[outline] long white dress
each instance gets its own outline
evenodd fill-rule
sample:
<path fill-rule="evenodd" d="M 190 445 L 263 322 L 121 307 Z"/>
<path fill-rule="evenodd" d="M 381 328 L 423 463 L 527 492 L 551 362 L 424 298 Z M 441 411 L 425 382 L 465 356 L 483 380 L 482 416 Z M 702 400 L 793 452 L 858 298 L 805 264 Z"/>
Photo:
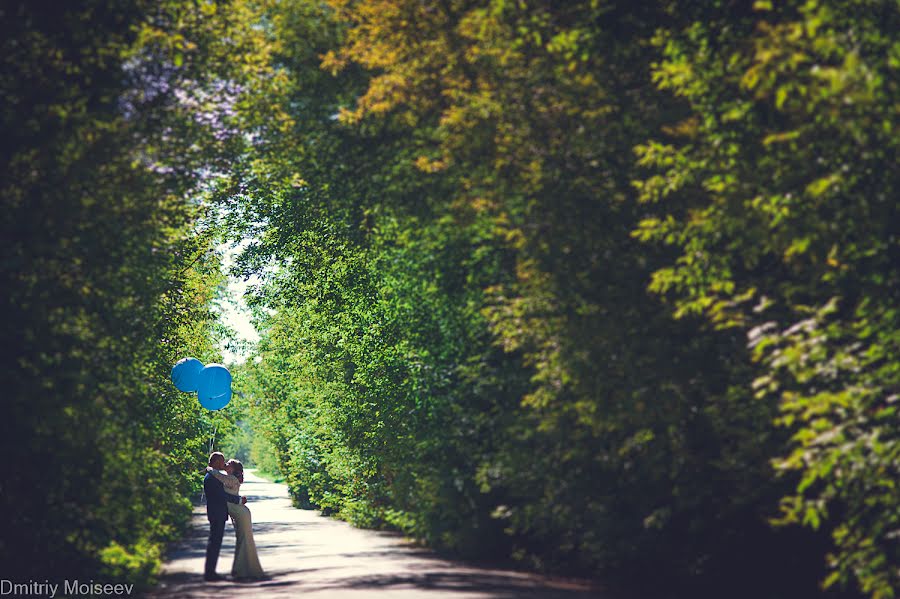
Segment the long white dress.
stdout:
<path fill-rule="evenodd" d="M 229 502 L 227 504 L 228 513 L 233 518 L 236 534 L 236 541 L 235 554 L 231 573 L 234 578 L 257 578 L 265 576 L 259 561 L 257 550 L 253 536 L 252 525 L 250 510 L 244 505 Z M 217 470 L 210 470 L 211 474 L 223 483 L 226 493 L 239 496 L 240 481 L 237 477 Z"/>

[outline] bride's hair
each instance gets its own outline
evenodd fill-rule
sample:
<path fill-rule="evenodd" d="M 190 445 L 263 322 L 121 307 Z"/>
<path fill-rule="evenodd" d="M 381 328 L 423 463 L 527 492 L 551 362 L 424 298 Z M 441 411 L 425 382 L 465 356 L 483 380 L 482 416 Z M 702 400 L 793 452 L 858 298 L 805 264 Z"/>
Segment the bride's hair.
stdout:
<path fill-rule="evenodd" d="M 242 484 L 244 482 L 243 469 L 243 465 L 239 460 L 235 459 L 230 459 L 227 463 L 232 465 L 233 469 L 233 475 L 237 477 Z"/>

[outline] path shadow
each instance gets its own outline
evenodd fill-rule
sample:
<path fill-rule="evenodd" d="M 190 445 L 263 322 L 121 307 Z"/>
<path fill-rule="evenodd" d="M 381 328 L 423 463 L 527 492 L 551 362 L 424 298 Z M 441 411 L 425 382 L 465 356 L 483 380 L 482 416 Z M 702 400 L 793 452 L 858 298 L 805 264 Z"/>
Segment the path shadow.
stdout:
<path fill-rule="evenodd" d="M 249 503 L 261 501 L 282 500 L 288 499 L 282 495 L 277 495 L 260 491 L 255 492 L 251 489 L 244 489 L 242 485 L 241 495 L 247 497 Z"/>
<path fill-rule="evenodd" d="M 194 517 L 185 537 L 167 551 L 167 562 L 179 564 L 162 575 L 158 586 L 146 595 L 151 598 L 204 599 L 224 599 L 235 597 L 287 598 L 306 595 L 341 598 L 346 595 L 415 597 L 436 594 L 446 598 L 513 599 L 611 599 L 613 595 L 584 581 L 553 580 L 488 564 L 470 564 L 440 555 L 429 549 L 406 542 L 403 534 L 391 531 L 356 531 L 325 516 L 316 517 L 308 511 L 299 517 L 286 497 L 250 482 L 247 486 L 248 506 L 254 514 L 253 501 L 261 502 L 258 522 L 254 516 L 253 529 L 262 564 L 268 575 L 264 580 L 245 582 L 229 580 L 211 583 L 202 580 L 202 566 L 209 526 L 202 506 L 195 506 Z M 218 566 L 219 573 L 230 571 L 235 540 L 233 527 L 228 523 Z"/>
<path fill-rule="evenodd" d="M 301 589 L 305 592 L 312 592 L 322 590 L 338 591 L 343 590 L 368 590 L 413 589 L 425 592 L 429 591 L 454 592 L 466 595 L 477 593 L 493 599 L 585 599 L 589 598 L 602 599 L 608 596 L 601 591 L 581 588 L 566 588 L 565 584 L 552 587 L 537 585 L 534 580 L 526 577 L 522 578 L 493 573 L 438 571 L 431 571 L 420 574 L 407 574 L 375 575 L 344 579 L 334 584 L 325 584 L 314 587 L 306 586 Z"/>
<path fill-rule="evenodd" d="M 390 595 L 390 591 L 440 592 L 444 595 L 470 596 L 475 594 L 492 599 L 609 599 L 610 595 L 599 589 L 587 589 L 559 584 L 547 587 L 546 582 L 539 586 L 533 579 L 486 572 L 431 571 L 420 574 L 376 575 L 342 578 L 333 582 L 305 583 L 303 577 L 320 575 L 327 570 L 342 569 L 326 567 L 322 568 L 294 569 L 269 572 L 266 579 L 248 582 L 225 581 L 213 583 L 206 583 L 200 574 L 181 573 L 168 576 L 153 593 L 151 597 L 183 598 L 203 596 L 233 596 L 238 594 L 249 597 L 293 597 L 311 593 L 327 592 L 329 596 L 340 597 L 342 592 L 369 591 Z"/>
<path fill-rule="evenodd" d="M 239 582 L 232 580 L 227 576 L 225 580 L 218 582 L 206 582 L 200 573 L 178 573 L 167 575 L 150 594 L 145 595 L 146 599 L 162 599 L 175 598 L 182 599 L 222 595 L 226 597 L 238 594 L 245 594 L 249 597 L 253 597 L 263 594 L 269 596 L 283 591 L 289 595 L 294 595 L 288 588 L 296 588 L 296 580 L 287 579 L 285 572 L 269 574 L 264 580 L 248 582 Z M 290 576 L 316 573 L 319 569 L 314 568 L 305 570 L 297 570 L 290 573 Z"/>
<path fill-rule="evenodd" d="M 324 525 L 319 523 L 299 522 L 286 522 L 264 521 L 258 522 L 254 521 L 252 525 L 254 536 L 256 537 L 268 534 L 296 533 L 297 531 L 310 532 L 323 527 Z"/>

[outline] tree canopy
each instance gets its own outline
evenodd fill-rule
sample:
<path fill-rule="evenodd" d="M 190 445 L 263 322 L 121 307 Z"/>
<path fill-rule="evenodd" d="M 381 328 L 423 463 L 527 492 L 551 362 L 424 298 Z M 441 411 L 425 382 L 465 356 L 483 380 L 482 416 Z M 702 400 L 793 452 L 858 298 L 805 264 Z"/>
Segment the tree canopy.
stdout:
<path fill-rule="evenodd" d="M 96 0 L 51 15 L 38 3 L 19 3 L 7 12 L 4 64 L 3 230 L 6 346 L 24 348 L 5 364 L 17 429 L 4 436 L 5 455 L 22 464 L 51 465 L 60 452 L 83 456 L 53 478 L 39 468 L 17 468 L 3 487 L 7 507 L 29 501 L 26 515 L 2 550 L 60 542 L 58 557 L 147 576 L 160 545 L 178 527 L 212 420 L 167 385 L 167 368 L 186 352 L 211 358 L 225 333 L 214 317 L 220 268 L 212 248 L 224 238 L 243 244 L 233 275 L 261 277 L 247 298 L 262 338 L 238 378 L 245 397 L 221 425 L 241 416 L 271 449 L 299 507 L 317 508 L 361 526 L 391 528 L 458 555 L 507 559 L 537 570 L 595 576 L 673 596 L 893 598 L 900 587 L 897 512 L 898 282 L 897 132 L 900 11 L 895 2 L 644 2 L 469 0 L 236 0 L 121 4 Z M 133 505 L 125 497 L 149 476 L 166 482 Z M 45 514 L 52 505 L 77 509 L 77 524 L 58 523 Z"/>

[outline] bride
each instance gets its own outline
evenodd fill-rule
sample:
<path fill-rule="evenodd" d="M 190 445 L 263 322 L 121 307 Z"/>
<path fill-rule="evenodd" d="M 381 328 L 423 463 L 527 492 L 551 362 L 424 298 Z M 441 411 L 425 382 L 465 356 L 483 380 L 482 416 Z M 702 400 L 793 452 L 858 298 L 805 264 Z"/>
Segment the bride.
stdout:
<path fill-rule="evenodd" d="M 253 536 L 250 510 L 244 505 L 227 502 L 227 510 L 232 519 L 236 533 L 236 544 L 234 560 L 231 573 L 234 578 L 238 579 L 261 578 L 265 576 L 260 564 L 255 543 Z M 234 458 L 225 463 L 225 473 L 207 466 L 207 471 L 223 483 L 226 493 L 239 496 L 239 488 L 244 479 L 242 463 Z"/>

